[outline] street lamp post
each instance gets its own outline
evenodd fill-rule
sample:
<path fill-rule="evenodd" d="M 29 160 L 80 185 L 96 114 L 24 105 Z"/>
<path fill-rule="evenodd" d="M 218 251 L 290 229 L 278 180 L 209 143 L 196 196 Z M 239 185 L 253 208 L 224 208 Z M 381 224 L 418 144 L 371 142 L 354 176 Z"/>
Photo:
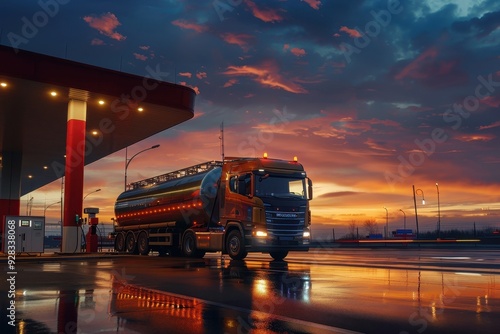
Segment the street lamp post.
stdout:
<path fill-rule="evenodd" d="M 44 219 L 46 215 L 46 211 L 50 206 L 61 203 L 61 201 L 59 201 L 54 203 L 53 203 L 49 205 L 44 208 L 44 215 L 43 213 Z"/>
<path fill-rule="evenodd" d="M 438 214 L 437 231 L 437 238 L 440 238 L 440 205 L 439 188 L 437 181 L 436 183 L 437 194 L 438 204 Z"/>
<path fill-rule="evenodd" d="M 84 196 L 82 201 L 82 203 L 84 199 L 85 201 L 85 198 L 91 194 L 93 194 L 93 193 L 101 191 L 100 187 L 99 189 L 97 189 L 89 193 Z"/>
<path fill-rule="evenodd" d="M 386 211 L 386 226 L 385 237 L 388 238 L 388 233 L 389 235 L 388 230 L 388 210 L 385 206 L 384 208 Z"/>
<path fill-rule="evenodd" d="M 151 147 L 138 152 L 129 159 L 127 157 L 127 147 L 126 150 L 125 164 L 124 183 L 124 189 L 126 192 L 127 188 L 127 170 L 130 163 L 137 155 L 146 151 L 157 148 L 161 145 L 157 144 L 152 146 Z"/>
<path fill-rule="evenodd" d="M 406 216 L 405 212 L 401 209 L 398 211 L 401 211 L 404 215 L 404 229 L 406 229 Z"/>
<path fill-rule="evenodd" d="M 31 216 L 31 208 L 33 200 L 33 197 L 32 197 L 28 200 L 27 201 L 26 210 L 26 214 L 27 216 Z"/>
<path fill-rule="evenodd" d="M 49 205 L 45 206 L 43 215 L 44 219 L 44 223 L 46 224 L 45 219 L 46 221 L 46 212 L 49 207 L 53 205 L 61 203 L 61 201 L 59 201 L 54 203 L 53 203 Z M 62 226 L 61 224 L 60 233 L 62 237 Z"/>
<path fill-rule="evenodd" d="M 414 208 L 415 212 L 416 228 L 416 237 L 418 240 L 419 232 L 418 216 L 417 212 L 416 195 L 419 195 L 419 191 L 421 193 L 422 197 L 422 204 L 425 205 L 424 192 L 420 189 L 415 190 L 415 186 L 414 185 L 412 186 L 413 190 Z"/>

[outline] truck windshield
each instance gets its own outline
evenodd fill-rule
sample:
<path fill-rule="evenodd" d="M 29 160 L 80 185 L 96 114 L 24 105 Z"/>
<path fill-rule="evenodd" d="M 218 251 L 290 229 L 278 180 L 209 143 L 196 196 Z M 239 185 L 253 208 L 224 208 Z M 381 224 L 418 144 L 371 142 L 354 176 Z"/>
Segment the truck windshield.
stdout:
<path fill-rule="evenodd" d="M 288 198 L 307 199 L 307 189 L 305 179 L 303 178 L 292 177 L 284 175 L 272 175 L 266 174 L 264 175 L 255 175 L 255 196 L 260 197 L 271 197 Z"/>

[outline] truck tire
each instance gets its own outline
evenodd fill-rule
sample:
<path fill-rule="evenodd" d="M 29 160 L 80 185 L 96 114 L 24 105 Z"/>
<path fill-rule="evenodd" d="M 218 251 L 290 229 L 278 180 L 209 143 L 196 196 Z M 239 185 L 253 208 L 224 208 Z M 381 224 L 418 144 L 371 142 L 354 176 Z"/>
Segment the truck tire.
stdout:
<path fill-rule="evenodd" d="M 126 248 L 125 243 L 125 234 L 123 233 L 118 233 L 115 238 L 114 246 L 115 250 L 116 251 L 122 253 L 120 252 L 124 252 Z"/>
<path fill-rule="evenodd" d="M 182 250 L 183 254 L 187 257 L 196 258 L 202 258 L 205 254 L 205 252 L 197 249 L 196 244 L 196 237 L 194 233 L 192 232 L 187 232 L 184 236 L 182 242 Z"/>
<path fill-rule="evenodd" d="M 126 249 L 128 253 L 134 254 L 138 254 L 137 251 L 137 246 L 134 235 L 132 232 L 129 232 L 126 237 Z"/>
<path fill-rule="evenodd" d="M 244 244 L 243 239 L 239 230 L 232 230 L 226 239 L 226 250 L 228 254 L 232 259 L 237 260 L 243 260 L 247 255 L 247 253 L 244 247 Z"/>
<path fill-rule="evenodd" d="M 279 261 L 283 260 L 288 254 L 288 251 L 272 251 L 274 252 L 270 252 L 271 258 L 272 256 L 274 260 Z"/>
<path fill-rule="evenodd" d="M 138 253 L 141 255 L 148 255 L 149 253 L 150 248 L 149 247 L 149 242 L 147 233 L 143 231 L 143 232 L 140 233 L 137 239 L 137 243 Z"/>

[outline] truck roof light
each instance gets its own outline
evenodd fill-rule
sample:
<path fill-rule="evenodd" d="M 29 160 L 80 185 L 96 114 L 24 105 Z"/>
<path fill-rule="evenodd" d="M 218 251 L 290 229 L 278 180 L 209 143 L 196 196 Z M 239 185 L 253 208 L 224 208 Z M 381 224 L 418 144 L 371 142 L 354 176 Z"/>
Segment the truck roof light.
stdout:
<path fill-rule="evenodd" d="M 269 158 L 268 157 L 268 156 L 267 152 L 264 152 L 263 157 L 265 159 Z"/>
<path fill-rule="evenodd" d="M 297 156 L 294 156 L 293 161 L 295 162 L 299 161 L 298 160 Z"/>

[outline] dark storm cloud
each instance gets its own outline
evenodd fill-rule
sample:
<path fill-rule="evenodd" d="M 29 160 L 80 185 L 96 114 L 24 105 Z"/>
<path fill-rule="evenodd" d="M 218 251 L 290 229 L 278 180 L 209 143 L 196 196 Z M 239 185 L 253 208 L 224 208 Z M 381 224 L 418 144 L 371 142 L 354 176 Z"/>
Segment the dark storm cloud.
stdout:
<path fill-rule="evenodd" d="M 465 21 L 458 21 L 453 24 L 452 27 L 457 32 L 466 34 L 471 33 L 479 38 L 483 38 L 487 36 L 491 33 L 499 28 L 500 24 L 500 11 L 487 13 L 481 17 L 475 17 Z"/>

